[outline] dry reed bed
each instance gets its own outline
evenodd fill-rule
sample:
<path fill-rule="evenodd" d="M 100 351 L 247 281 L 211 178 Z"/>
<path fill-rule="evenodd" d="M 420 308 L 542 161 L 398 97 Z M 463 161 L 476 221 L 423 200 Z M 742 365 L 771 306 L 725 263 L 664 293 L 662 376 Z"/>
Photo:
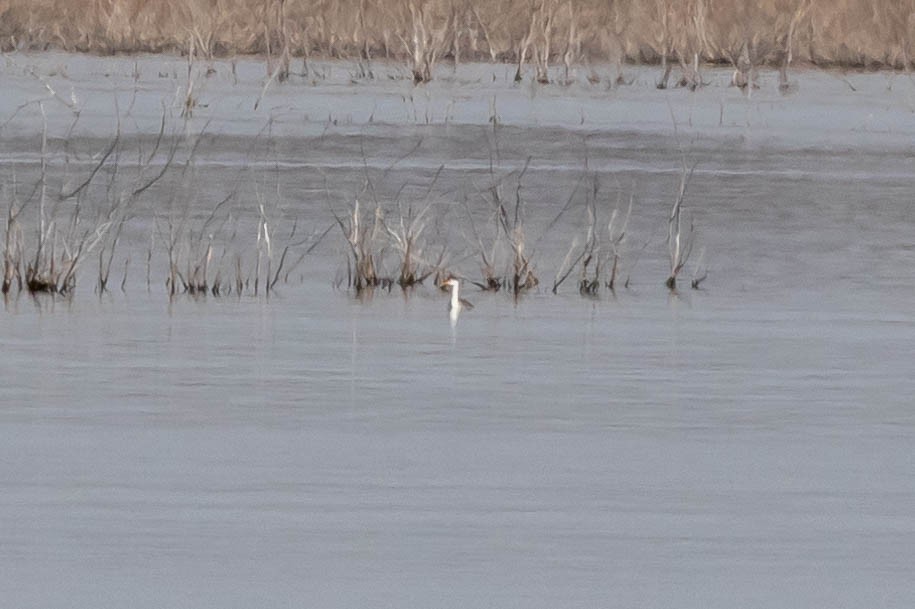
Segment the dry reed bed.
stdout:
<path fill-rule="evenodd" d="M 697 85 L 699 63 L 733 64 L 740 79 L 751 79 L 754 70 L 762 64 L 786 68 L 792 61 L 845 66 L 909 68 L 912 64 L 912 41 L 915 34 L 915 0 L 571 0 L 203 0 L 0 0 L 0 49 L 58 49 L 99 53 L 185 51 L 193 47 L 199 56 L 267 55 L 269 71 L 281 80 L 289 74 L 292 58 L 313 56 L 359 58 L 366 62 L 381 57 L 410 61 L 417 82 L 428 79 L 437 60 L 487 60 L 519 63 L 519 78 L 527 61 L 535 66 L 534 78 L 548 80 L 547 65 L 563 63 L 567 70 L 594 62 L 658 62 L 666 67 L 659 85 L 666 85 L 672 68 L 677 66 L 682 84 Z"/>

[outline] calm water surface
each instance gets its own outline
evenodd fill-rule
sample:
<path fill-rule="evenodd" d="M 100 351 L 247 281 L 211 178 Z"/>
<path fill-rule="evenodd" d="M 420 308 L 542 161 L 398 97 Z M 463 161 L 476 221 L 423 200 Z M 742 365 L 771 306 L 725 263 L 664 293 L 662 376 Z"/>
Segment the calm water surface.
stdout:
<path fill-rule="evenodd" d="M 669 295 L 664 288 L 663 224 L 678 177 L 678 156 L 657 139 L 596 135 L 588 165 L 604 184 L 624 184 L 639 196 L 633 214 L 631 288 L 591 299 L 579 297 L 571 284 L 555 297 L 548 285 L 582 214 L 549 233 L 537 250 L 542 288 L 514 303 L 505 295 L 468 292 L 477 307 L 449 325 L 445 294 L 426 286 L 406 297 L 395 290 L 362 302 L 331 286 L 344 252 L 336 232 L 305 263 L 299 276 L 270 298 L 167 299 L 159 277 L 149 290 L 136 270 L 125 293 L 91 294 L 91 269 L 72 300 L 19 296 L 0 310 L 0 588 L 9 607 L 905 607 L 915 602 L 915 379 L 912 181 L 905 160 L 847 151 L 749 151 L 739 142 L 698 145 L 688 201 L 711 274 L 701 290 Z M 428 183 L 439 164 L 453 158 L 436 187 L 445 208 L 464 185 L 484 183 L 489 161 L 459 129 L 430 129 L 406 165 L 385 169 L 390 134 L 380 127 L 375 135 L 286 142 L 292 151 L 320 149 L 294 166 L 272 169 L 288 209 L 312 227 L 331 220 L 326 202 L 316 196 L 332 176 L 331 201 L 347 201 L 358 191 L 364 158 L 383 190 Z M 525 191 L 534 228 L 547 222 L 583 173 L 577 161 L 561 159 L 569 144 L 549 129 L 507 130 L 501 162 L 509 168 L 522 164 L 528 150 L 538 150 Z M 199 213 L 220 196 L 240 152 L 231 142 L 199 162 Z M 141 260 L 147 234 L 138 228 L 125 247 Z M 139 212 L 138 226 L 154 221 L 148 208 Z"/>

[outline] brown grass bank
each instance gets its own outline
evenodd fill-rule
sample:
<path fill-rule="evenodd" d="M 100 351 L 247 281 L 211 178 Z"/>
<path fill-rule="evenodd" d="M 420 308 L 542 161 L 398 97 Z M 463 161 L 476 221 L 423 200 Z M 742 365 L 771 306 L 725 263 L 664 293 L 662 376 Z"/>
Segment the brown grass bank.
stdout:
<path fill-rule="evenodd" d="M 843 66 L 909 68 L 912 64 L 912 41 L 915 30 L 915 0 L 588 0 L 0 0 L 0 49 L 55 49 L 93 53 L 184 52 L 192 42 L 199 55 L 266 54 L 276 58 L 305 57 L 391 58 L 411 61 L 418 72 L 439 59 L 546 63 L 580 65 L 590 62 L 663 62 L 686 68 L 695 62 L 782 66 L 794 61 Z"/>

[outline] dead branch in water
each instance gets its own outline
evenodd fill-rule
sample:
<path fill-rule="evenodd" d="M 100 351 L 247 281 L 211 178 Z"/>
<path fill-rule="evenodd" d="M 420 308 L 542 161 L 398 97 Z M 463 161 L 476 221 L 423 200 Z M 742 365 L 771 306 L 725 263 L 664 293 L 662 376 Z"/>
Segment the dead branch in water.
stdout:
<path fill-rule="evenodd" d="M 503 201 L 498 184 L 494 184 L 490 190 L 497 211 L 499 224 L 510 247 L 512 255 L 509 278 L 509 284 L 515 296 L 538 285 L 539 281 L 534 272 L 530 257 L 525 251 L 524 206 L 524 201 L 521 195 L 523 178 L 530 164 L 531 158 L 529 157 L 516 179 L 515 200 L 513 209 L 509 210 L 509 206 Z"/>
<path fill-rule="evenodd" d="M 699 290 L 701 284 L 708 276 L 708 269 L 703 265 L 705 254 L 705 248 L 703 247 L 700 251 L 698 260 L 695 265 L 691 282 L 692 289 Z"/>
<path fill-rule="evenodd" d="M 376 249 L 377 237 L 382 225 L 382 213 L 380 207 L 376 205 L 371 221 L 365 219 L 360 200 L 356 198 L 349 213 L 344 216 L 339 216 L 331 207 L 331 212 L 345 239 L 349 248 L 350 255 L 347 259 L 348 279 L 348 286 L 354 289 L 358 293 L 364 289 L 379 286 L 383 279 L 376 274 L 376 258 L 380 255 Z"/>
<path fill-rule="evenodd" d="M 551 55 L 551 47 L 554 30 L 554 25 L 556 6 L 555 0 L 542 0 L 539 8 L 538 31 L 538 37 L 534 53 L 536 65 L 535 74 L 535 80 L 541 84 L 550 84 L 549 63 Z"/>
<path fill-rule="evenodd" d="M 584 239 L 580 241 L 577 235 L 574 239 L 557 273 L 552 292 L 557 293 L 559 287 L 572 273 L 580 263 L 579 292 L 584 295 L 596 295 L 600 288 L 603 275 L 608 266 L 610 275 L 605 284 L 612 292 L 615 288 L 621 257 L 621 246 L 626 236 L 628 223 L 631 213 L 633 200 L 631 196 L 628 208 L 621 218 L 619 198 L 605 227 L 602 227 L 600 210 L 597 205 L 599 186 L 595 177 L 593 189 L 586 207 L 587 225 Z"/>
<path fill-rule="evenodd" d="M 9 293 L 15 280 L 19 292 L 23 286 L 22 262 L 23 256 L 23 232 L 18 218 L 26 206 L 23 204 L 17 205 L 15 196 L 11 194 L 7 210 L 6 234 L 4 252 L 4 270 L 1 290 L 4 295 Z"/>
<path fill-rule="evenodd" d="M 407 46 L 412 59 L 412 71 L 414 83 L 419 84 L 431 81 L 435 64 L 444 45 L 448 24 L 438 27 L 434 27 L 434 7 L 432 2 L 421 2 L 418 6 L 416 1 L 410 0 L 409 6 L 412 29 L 412 36 Z"/>
<path fill-rule="evenodd" d="M 32 293 L 41 292 L 67 294 L 72 292 L 76 284 L 76 270 L 83 257 L 96 248 L 103 240 L 111 225 L 110 219 L 100 217 L 93 226 L 83 229 L 81 198 L 85 188 L 97 174 L 100 166 L 107 161 L 119 138 L 120 126 L 115 137 L 115 143 L 103 157 L 103 162 L 93 168 L 89 178 L 74 192 L 75 202 L 66 221 L 62 222 L 58 214 L 58 204 L 48 208 L 48 171 L 47 122 L 43 104 L 38 104 L 42 114 L 42 133 L 40 175 L 37 187 L 38 197 L 36 246 L 32 261 L 25 265 L 25 287 Z M 21 206 L 17 212 L 8 214 L 8 229 L 18 224 L 18 217 L 23 208 Z M 13 241 L 17 250 L 22 251 L 21 233 L 13 230 Z"/>
<path fill-rule="evenodd" d="M 677 277 L 688 260 L 692 250 L 694 228 L 691 221 L 688 232 L 684 235 L 682 229 L 682 206 L 686 193 L 688 183 L 692 175 L 695 165 L 688 167 L 684 164 L 681 173 L 678 192 L 668 217 L 668 234 L 667 241 L 670 265 L 670 275 L 664 284 L 671 290 L 676 290 Z"/>
<path fill-rule="evenodd" d="M 595 228 L 597 221 L 597 211 L 595 203 L 595 197 L 589 197 L 586 205 L 587 223 L 585 238 L 581 242 L 577 234 L 573 237 L 570 247 L 557 272 L 552 289 L 553 294 L 558 293 L 558 289 L 581 262 L 582 265 L 579 287 L 581 293 L 596 293 L 599 283 L 600 259 L 595 255 L 599 254 L 598 234 Z M 588 265 L 595 259 L 597 270 L 593 281 L 588 279 Z M 594 194 L 596 197 L 597 182 L 595 177 L 594 186 Z"/>
<path fill-rule="evenodd" d="M 446 251 L 444 247 L 435 263 L 424 263 L 422 235 L 430 219 L 429 212 L 434 203 L 430 202 L 418 212 L 414 212 L 413 206 L 409 205 L 405 214 L 402 211 L 397 223 L 388 223 L 381 216 L 381 222 L 393 246 L 401 254 L 400 271 L 396 281 L 402 288 L 406 288 L 421 283 L 440 267 Z"/>
<path fill-rule="evenodd" d="M 471 281 L 476 286 L 485 291 L 499 291 L 505 282 L 505 278 L 497 270 L 497 260 L 502 244 L 500 223 L 498 219 L 499 215 L 494 213 L 491 217 L 492 227 L 492 234 L 488 239 L 489 245 L 484 245 L 483 238 L 475 222 L 471 209 L 465 197 L 463 205 L 467 215 L 474 242 L 478 247 L 478 252 L 481 259 L 480 266 L 483 282 Z"/>
<path fill-rule="evenodd" d="M 523 78 L 523 68 L 529 52 L 531 53 L 535 64 L 535 73 L 534 80 L 541 84 L 549 84 L 549 63 L 551 55 L 551 46 L 554 33 L 554 22 L 558 4 L 555 0 L 542 0 L 535 6 L 532 2 L 529 11 L 530 17 L 526 34 L 520 39 L 515 51 L 517 66 L 514 78 L 515 82 L 520 82 Z M 569 36 L 576 38 L 574 30 Z"/>
<path fill-rule="evenodd" d="M 619 216 L 619 200 L 616 208 L 613 211 L 607 226 L 607 233 L 609 248 L 608 254 L 610 258 L 610 274 L 606 286 L 611 292 L 615 290 L 617 279 L 618 279 L 620 263 L 622 258 L 621 251 L 621 247 L 624 242 L 627 235 L 628 224 L 631 215 L 634 197 L 630 195 L 629 203 L 625 214 L 621 219 Z"/>

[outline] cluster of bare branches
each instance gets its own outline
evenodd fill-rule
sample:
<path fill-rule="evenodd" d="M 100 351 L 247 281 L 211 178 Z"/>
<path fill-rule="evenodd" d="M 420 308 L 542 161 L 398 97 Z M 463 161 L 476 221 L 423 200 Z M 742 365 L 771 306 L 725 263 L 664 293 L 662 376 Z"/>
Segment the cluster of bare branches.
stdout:
<path fill-rule="evenodd" d="M 548 70 L 551 45 L 554 28 L 554 3 L 544 2 L 539 5 L 531 7 L 529 24 L 526 35 L 520 40 L 516 51 L 517 67 L 514 81 L 519 82 L 523 79 L 523 67 L 529 52 L 532 51 L 536 66 L 535 75 L 535 80 L 542 84 L 550 83 Z"/>
<path fill-rule="evenodd" d="M 164 170 L 153 176 L 148 175 L 149 164 L 162 140 L 161 131 L 155 149 L 145 163 L 140 163 L 126 187 L 120 179 L 119 146 L 121 141 L 120 126 L 112 140 L 86 175 L 78 175 L 62 182 L 58 190 L 54 188 L 49 174 L 47 125 L 43 106 L 39 104 L 43 120 L 39 178 L 29 194 L 21 199 L 18 188 L 14 185 L 8 195 L 6 238 L 2 292 L 7 295 L 15 285 L 17 291 L 69 294 L 75 289 L 78 269 L 91 252 L 99 250 L 98 290 L 103 292 L 107 289 L 114 253 L 123 228 L 138 197 L 164 175 Z M 31 208 L 36 209 L 33 221 L 34 240 L 28 241 L 24 214 Z M 71 133 L 80 117 L 77 111 L 70 129 Z M 65 149 L 65 163 L 68 168 L 72 159 Z M 90 191 L 97 204 L 89 205 Z M 100 186 L 94 186 L 107 177 Z"/>
<path fill-rule="evenodd" d="M 634 195 L 630 192 L 627 205 L 623 207 L 623 193 L 619 192 L 614 206 L 600 204 L 599 186 L 596 179 L 585 206 L 586 220 L 583 237 L 579 234 L 574 236 L 566 255 L 557 271 L 552 290 L 554 294 L 577 268 L 579 272 L 579 292 L 584 295 L 596 295 L 603 286 L 614 293 L 623 275 L 623 287 L 629 287 L 629 274 L 637 261 L 637 256 L 633 256 L 628 265 L 628 269 L 624 274 L 624 250 L 628 235 L 628 227 L 632 212 Z M 678 278 L 690 259 L 696 240 L 696 233 L 693 221 L 689 221 L 688 227 L 684 228 L 683 206 L 687 191 L 695 166 L 688 166 L 684 160 L 677 191 L 673 204 L 667 218 L 667 249 L 670 271 L 664 283 L 669 290 L 676 292 Z M 707 277 L 707 270 L 703 265 L 704 251 L 694 267 L 690 284 L 693 289 L 699 289 L 700 285 Z M 647 240 L 642 249 L 649 244 Z"/>
<path fill-rule="evenodd" d="M 603 287 L 613 292 L 620 286 L 628 288 L 632 271 L 640 253 L 651 241 L 647 241 L 636 251 L 627 245 L 635 195 L 618 190 L 614 204 L 601 198 L 598 178 L 593 175 L 583 211 L 586 220 L 582 234 L 575 235 L 555 275 L 552 292 L 557 293 L 561 285 L 577 271 L 579 292 L 583 295 L 596 296 Z M 487 191 L 478 193 L 489 205 L 492 212 L 487 223 L 478 224 L 468 203 L 464 202 L 471 233 L 469 239 L 479 257 L 481 280 L 471 282 L 483 291 L 498 291 L 504 288 L 516 296 L 539 285 L 532 263 L 532 254 L 525 249 L 524 206 L 521 184 L 529 165 L 530 158 L 522 170 L 509 176 L 517 180 L 513 205 L 506 203 L 501 192 L 504 180 L 495 180 Z M 684 229 L 683 208 L 687 187 L 694 169 L 684 164 L 676 197 L 667 221 L 670 272 L 664 284 L 672 291 L 676 291 L 677 279 L 690 259 L 696 239 L 693 221 Z M 538 241 L 574 206 L 576 198 L 587 176 L 583 176 L 555 217 L 546 226 Z M 700 254 L 699 262 L 694 266 L 691 287 L 697 290 L 708 275 Z M 443 269 L 438 273 L 443 276 L 452 275 Z"/>
<path fill-rule="evenodd" d="M 437 219 L 433 212 L 436 201 L 431 195 L 443 167 L 440 167 L 419 201 L 403 203 L 398 196 L 387 210 L 382 205 L 366 172 L 364 194 L 369 193 L 374 201 L 374 207 L 372 213 L 367 215 L 357 195 L 346 214 L 340 214 L 331 208 L 335 223 L 340 228 L 348 248 L 346 285 L 358 292 L 379 286 L 389 288 L 396 284 L 405 289 L 418 285 L 443 268 L 447 246 L 433 247 L 432 242 L 426 235 Z M 396 260 L 397 273 L 388 274 L 384 271 L 386 259 L 393 256 Z"/>
<path fill-rule="evenodd" d="M 680 179 L 678 191 L 668 218 L 668 229 L 667 242 L 670 265 L 670 273 L 665 283 L 670 290 L 675 290 L 677 285 L 677 278 L 688 260 L 692 251 L 694 227 L 691 221 L 687 232 L 683 235 L 682 226 L 682 206 L 686 193 L 687 187 L 693 168 L 684 167 Z"/>
<path fill-rule="evenodd" d="M 492 175 L 492 181 L 487 190 L 477 194 L 486 202 L 491 219 L 484 225 L 485 239 L 474 219 L 472 211 L 465 201 L 465 206 L 472 234 L 472 243 L 476 246 L 480 261 L 481 280 L 472 282 L 483 290 L 496 291 L 506 288 L 516 297 L 523 293 L 536 287 L 539 283 L 533 263 L 533 252 L 527 249 L 527 233 L 525 225 L 525 201 L 522 195 L 523 179 L 532 159 L 528 158 L 523 168 L 517 173 L 513 172 L 501 180 Z M 503 193 L 505 179 L 515 180 L 514 201 L 507 201 Z"/>
<path fill-rule="evenodd" d="M 93 156 L 93 162 L 71 171 L 71 157 L 65 143 L 63 179 L 52 179 L 46 124 L 43 128 L 38 180 L 28 188 L 8 183 L 4 190 L 7 200 L 2 290 L 71 294 L 76 287 L 77 271 L 94 251 L 98 258 L 97 292 L 107 292 L 121 237 L 135 215 L 140 197 L 154 189 L 157 203 L 147 256 L 147 287 L 151 284 L 151 263 L 156 245 L 163 248 L 167 266 L 165 285 L 169 295 L 271 294 L 336 225 L 347 246 L 346 285 L 358 293 L 376 287 L 409 289 L 433 276 L 450 277 L 451 258 L 444 235 L 440 199 L 432 194 L 444 167 L 440 167 L 418 196 L 404 197 L 405 185 L 382 204 L 365 167 L 365 186 L 344 214 L 331 209 L 333 221 L 323 232 L 303 235 L 296 220 L 282 213 L 278 174 L 275 199 L 258 193 L 254 208 L 240 200 L 239 187 L 247 168 L 239 172 L 235 186 L 210 204 L 200 200 L 208 194 L 197 189 L 196 154 L 203 135 L 167 134 L 165 112 L 158 133 L 147 151 L 138 141 L 136 162 L 126 163 L 120 124 L 113 138 Z M 524 182 L 531 164 L 530 157 L 521 168 L 498 177 L 491 168 L 488 185 L 475 191 L 487 215 L 484 223 L 466 200 L 464 204 L 472 234 L 468 240 L 480 262 L 481 280 L 472 282 L 485 291 L 504 290 L 516 297 L 539 286 L 533 253 L 542 238 L 572 206 L 587 176 L 583 176 L 564 205 L 531 246 Z M 618 192 L 614 205 L 604 201 L 595 176 L 583 209 L 587 221 L 583 237 L 576 236 L 555 276 L 553 293 L 577 270 L 579 292 L 592 296 L 604 287 L 613 291 L 621 280 L 628 287 L 629 275 L 623 272 L 626 240 L 635 195 Z M 693 223 L 685 219 L 683 207 L 693 169 L 684 165 L 677 194 L 667 219 L 667 244 L 670 268 L 666 284 L 673 291 L 691 255 L 696 238 Z M 240 223 L 242 205 L 256 217 L 253 226 Z M 691 282 L 695 289 L 706 278 L 700 262 Z M 121 290 L 125 288 L 130 259 L 125 258 Z"/>
<path fill-rule="evenodd" d="M 432 204 L 430 203 L 416 213 L 412 205 L 407 206 L 406 212 L 401 209 L 395 222 L 389 223 L 385 222 L 383 215 L 379 217 L 387 234 L 390 243 L 398 254 L 399 260 L 399 271 L 395 282 L 402 287 L 408 287 L 421 283 L 440 267 L 444 258 L 446 248 L 442 247 L 435 262 L 426 262 L 424 249 L 426 245 L 423 239 L 423 233 L 430 219 L 429 211 Z"/>
<path fill-rule="evenodd" d="M 318 233 L 301 234 L 298 221 L 294 218 L 288 223 L 274 218 L 279 212 L 278 198 L 270 202 L 260 193 L 257 197 L 255 226 L 248 228 L 240 226 L 239 187 L 243 170 L 229 192 L 210 206 L 206 216 L 195 218 L 192 211 L 203 206 L 196 198 L 199 194 L 193 185 L 195 173 L 194 163 L 195 143 L 183 165 L 181 179 L 165 209 L 157 215 L 156 235 L 165 247 L 168 269 L 165 285 L 170 296 L 185 294 L 200 296 L 240 296 L 247 293 L 270 295 L 281 281 L 288 281 L 290 275 L 321 242 L 333 225 Z M 147 260 L 152 258 L 152 245 L 156 240 L 152 238 Z M 253 242 L 253 246 L 244 245 Z"/>
<path fill-rule="evenodd" d="M 584 237 L 581 241 L 578 236 L 574 237 L 566 255 L 557 272 L 552 291 L 556 294 L 561 284 L 579 267 L 579 292 L 584 295 L 596 295 L 603 285 L 612 292 L 616 289 L 621 272 L 621 265 L 623 258 L 623 249 L 634 200 L 634 194 L 629 196 L 628 207 L 623 211 L 621 194 L 617 198 L 615 207 L 609 212 L 609 218 L 605 219 L 606 213 L 599 204 L 599 187 L 596 179 L 586 206 L 587 223 Z M 623 284 L 628 286 L 628 276 Z"/>
<path fill-rule="evenodd" d="M 418 211 L 411 205 L 399 209 L 399 213 L 386 215 L 381 205 L 376 203 L 372 212 L 366 215 L 358 197 L 344 216 L 333 211 L 335 223 L 341 230 L 348 247 L 346 285 L 358 292 L 376 287 L 389 288 L 396 284 L 405 289 L 420 284 L 442 268 L 446 248 L 442 247 L 434 261 L 426 258 L 432 246 L 424 239 L 424 233 L 431 219 L 430 204 Z M 384 262 L 389 253 L 397 258 L 397 270 L 395 274 L 386 274 Z"/>
<path fill-rule="evenodd" d="M 694 222 L 690 220 L 688 227 L 684 233 L 682 210 L 689 182 L 696 166 L 688 166 L 685 161 L 681 173 L 678 190 L 668 218 L 667 235 L 667 243 L 670 267 L 670 272 L 665 284 L 671 291 L 676 291 L 678 278 L 691 257 L 696 239 Z M 707 277 L 707 271 L 702 264 L 703 255 L 700 254 L 699 260 L 694 269 L 693 276 L 690 283 L 693 289 L 698 289 L 700 285 Z"/>
<path fill-rule="evenodd" d="M 341 216 L 334 212 L 334 218 L 340 228 L 349 247 L 350 255 L 347 259 L 347 285 L 358 292 L 381 285 L 384 280 L 378 274 L 376 270 L 376 258 L 381 256 L 380 248 L 378 244 L 378 236 L 381 229 L 381 223 L 379 217 L 382 213 L 380 207 L 376 207 L 371 222 L 366 218 L 361 204 L 357 197 L 350 211 L 346 216 Z"/>
<path fill-rule="evenodd" d="M 446 28 L 442 27 L 436 28 L 432 22 L 432 8 L 429 3 L 417 3 L 411 0 L 409 6 L 412 25 L 412 35 L 409 48 L 412 59 L 412 72 L 414 82 L 418 84 L 432 81 L 432 72 L 438 56 L 444 44 Z"/>
<path fill-rule="evenodd" d="M 498 186 L 492 189 L 493 199 L 497 207 L 498 219 L 505 238 L 510 246 L 511 254 L 511 262 L 509 280 L 508 284 L 514 296 L 538 286 L 539 282 L 532 265 L 532 256 L 525 248 L 524 200 L 521 195 L 523 178 L 529 166 L 530 157 L 518 176 L 515 191 L 515 198 L 513 206 L 506 205 L 500 195 Z"/>
<path fill-rule="evenodd" d="M 166 287 L 170 296 L 182 293 L 205 295 L 211 293 L 218 296 L 224 291 L 220 264 L 213 264 L 214 252 L 214 234 L 221 233 L 228 221 L 228 215 L 221 212 L 234 196 L 233 192 L 215 205 L 198 227 L 193 226 L 190 216 L 191 203 L 187 200 L 179 201 L 176 193 L 169 201 L 164 220 L 159 218 L 160 224 L 158 232 L 165 246 L 168 263 L 168 276 L 166 280 Z M 217 267 L 215 277 L 211 277 L 210 266 Z M 218 262 L 227 256 L 224 248 Z"/>
<path fill-rule="evenodd" d="M 281 230 L 275 227 L 263 202 L 258 204 L 258 216 L 254 230 L 253 247 L 243 247 L 237 218 L 229 211 L 237 193 L 233 191 L 214 205 L 202 221 L 195 221 L 184 212 L 192 206 L 188 204 L 173 205 L 161 220 L 158 232 L 164 242 L 168 264 L 168 275 L 165 282 L 166 288 L 171 297 L 181 294 L 196 296 L 220 296 L 252 294 L 256 296 L 260 294 L 270 295 L 281 281 L 288 281 L 290 275 L 320 243 L 331 227 L 321 232 L 301 236 L 297 220 Z M 148 258 L 152 257 L 152 246 Z"/>
<path fill-rule="evenodd" d="M 234 188 L 199 218 L 201 192 L 195 186 L 195 155 L 203 134 L 192 136 L 166 133 L 167 116 L 164 111 L 158 133 L 148 148 L 139 137 L 135 145 L 136 159 L 127 161 L 127 143 L 119 128 L 104 148 L 93 155 L 93 163 L 84 169 L 85 161 L 71 155 L 69 137 L 78 122 L 78 112 L 63 142 L 63 166 L 51 164 L 51 157 L 61 158 L 61 151 L 49 152 L 46 123 L 43 128 L 38 179 L 32 184 L 6 183 L 2 191 L 6 200 L 6 224 L 4 233 L 2 294 L 23 292 L 72 295 L 80 271 L 97 252 L 98 270 L 95 288 L 99 295 L 108 291 L 123 234 L 137 216 L 139 202 L 145 193 L 154 193 L 153 226 L 146 255 L 146 283 L 149 290 L 155 249 L 163 249 L 167 264 L 166 291 L 172 296 L 184 293 L 192 295 L 271 294 L 280 282 L 285 282 L 334 225 L 320 233 L 302 234 L 297 222 L 274 217 L 279 205 L 258 199 L 257 220 L 250 233 L 241 234 L 238 189 L 242 171 Z M 121 290 L 125 290 L 131 260 L 129 251 L 123 259 Z"/>
<path fill-rule="evenodd" d="M 653 47 L 660 58 L 663 73 L 656 86 L 667 88 L 674 63 L 680 67 L 681 75 L 675 84 L 693 89 L 703 85 L 700 69 L 702 62 L 727 63 L 734 68 L 732 84 L 750 93 L 758 84 L 759 69 L 765 65 L 777 67 L 779 71 L 779 83 L 782 91 L 789 91 L 788 70 L 796 54 L 797 41 L 802 25 L 806 23 L 808 35 L 812 32 L 814 22 L 810 16 L 816 0 L 779 0 L 771 4 L 759 3 L 735 3 L 724 12 L 721 5 L 713 0 L 687 0 L 683 2 L 668 0 L 655 0 L 649 5 L 655 23 Z M 817 55 L 811 48 L 807 61 L 817 61 Z"/>

